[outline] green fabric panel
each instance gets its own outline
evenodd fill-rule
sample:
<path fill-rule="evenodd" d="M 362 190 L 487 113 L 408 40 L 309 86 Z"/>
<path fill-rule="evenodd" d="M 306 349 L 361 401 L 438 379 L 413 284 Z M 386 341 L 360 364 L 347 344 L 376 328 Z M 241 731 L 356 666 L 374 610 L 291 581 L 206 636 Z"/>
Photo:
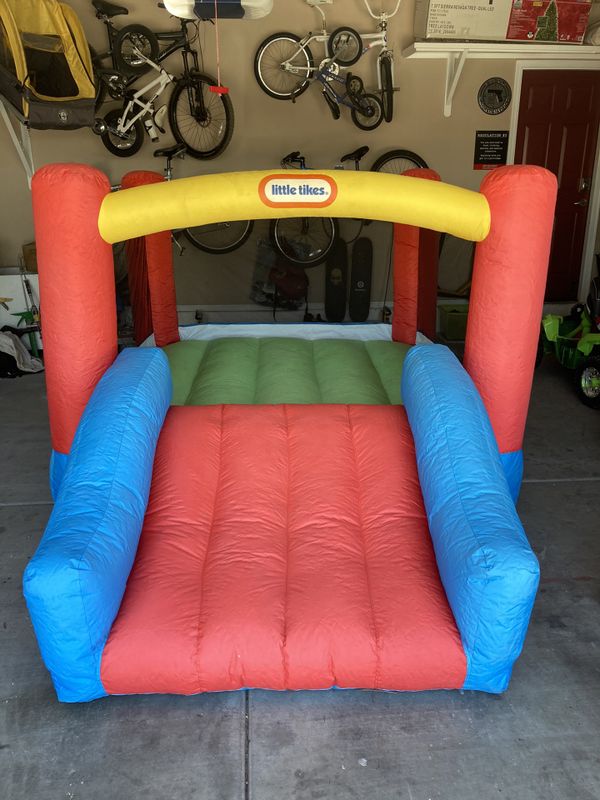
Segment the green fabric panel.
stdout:
<path fill-rule="evenodd" d="M 393 343 L 375 340 L 365 342 L 365 347 L 384 387 L 388 398 L 388 402 L 393 405 L 402 404 L 401 389 L 401 379 L 403 362 L 411 346 L 403 343 Z"/>
<path fill-rule="evenodd" d="M 323 398 L 323 402 L 333 404 L 367 404 L 382 405 L 389 404 L 389 399 L 382 383 L 365 347 L 365 342 L 348 340 L 322 340 L 314 342 L 315 367 Z"/>
<path fill-rule="evenodd" d="M 187 399 L 187 405 L 239 404 L 254 404 L 255 400 L 258 358 L 260 343 L 259 339 L 237 337 L 209 341 L 201 369 L 196 376 Z"/>
<path fill-rule="evenodd" d="M 248 338 L 237 337 L 206 341 L 191 341 L 175 343 L 164 348 L 170 362 L 173 381 L 173 405 L 254 404 L 337 404 L 369 404 L 376 405 L 401 404 L 400 385 L 403 360 L 410 346 L 386 341 L 320 340 L 313 341 L 291 338 Z"/>
<path fill-rule="evenodd" d="M 313 342 L 305 340 L 288 338 L 261 339 L 260 343 L 255 404 L 318 404 L 324 402 L 316 375 L 313 354 Z"/>
<path fill-rule="evenodd" d="M 168 358 L 172 376 L 173 388 L 172 405 L 185 405 L 192 385 L 197 374 L 206 349 L 209 342 L 195 341 L 182 341 L 163 347 L 164 351 Z"/>

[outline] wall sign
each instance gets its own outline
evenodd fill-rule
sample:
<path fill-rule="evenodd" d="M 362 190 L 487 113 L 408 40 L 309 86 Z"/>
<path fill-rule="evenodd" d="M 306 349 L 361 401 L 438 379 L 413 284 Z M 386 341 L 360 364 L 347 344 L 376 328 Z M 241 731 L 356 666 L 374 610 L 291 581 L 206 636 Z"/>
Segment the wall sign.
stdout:
<path fill-rule="evenodd" d="M 492 115 L 500 114 L 506 110 L 510 104 L 512 96 L 511 88 L 507 81 L 502 78 L 494 77 L 485 81 L 480 87 L 477 98 L 479 106 L 484 113 Z"/>
<path fill-rule="evenodd" d="M 269 175 L 260 182 L 259 189 L 259 196 L 264 204 L 271 207 L 297 208 L 310 207 L 325 207 L 333 203 L 337 195 L 337 186 L 332 177 L 308 172 L 301 175 L 285 173 Z"/>
<path fill-rule="evenodd" d="M 501 165 L 505 165 L 507 161 L 508 143 L 509 131 L 501 131 L 477 130 L 475 140 L 474 165 L 474 170 L 490 170 Z"/>

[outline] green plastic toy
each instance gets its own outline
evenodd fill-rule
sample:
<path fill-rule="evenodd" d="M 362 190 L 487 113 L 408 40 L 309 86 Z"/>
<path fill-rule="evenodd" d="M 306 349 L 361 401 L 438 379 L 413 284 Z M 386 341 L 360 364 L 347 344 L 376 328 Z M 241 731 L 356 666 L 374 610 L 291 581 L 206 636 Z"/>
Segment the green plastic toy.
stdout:
<path fill-rule="evenodd" d="M 588 406 L 596 409 L 600 407 L 600 279 L 595 277 L 586 305 L 577 305 L 572 308 L 570 314 L 565 317 L 553 314 L 545 315 L 542 321 L 539 360 L 545 353 L 553 353 L 561 365 L 573 371 L 576 391 L 581 401 Z"/>

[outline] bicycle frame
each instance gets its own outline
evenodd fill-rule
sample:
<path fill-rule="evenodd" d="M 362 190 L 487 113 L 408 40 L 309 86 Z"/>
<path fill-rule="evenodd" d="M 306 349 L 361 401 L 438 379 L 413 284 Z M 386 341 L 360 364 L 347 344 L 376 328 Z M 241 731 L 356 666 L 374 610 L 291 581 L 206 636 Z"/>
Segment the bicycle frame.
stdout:
<path fill-rule="evenodd" d="M 282 63 L 282 67 L 285 71 L 299 75 L 303 70 L 290 64 L 304 48 L 313 43 L 322 44 L 325 58 L 316 66 L 309 69 L 309 79 L 319 81 L 325 87 L 332 78 L 330 74 L 326 74 L 330 63 L 337 63 L 334 57 L 329 56 L 327 46 L 330 35 L 327 30 L 325 12 L 318 6 L 314 6 L 315 10 L 322 16 L 323 26 L 320 34 L 308 33 L 300 42 L 298 48 L 288 60 Z M 370 15 L 378 21 L 378 31 L 374 33 L 359 34 L 363 43 L 368 42 L 361 52 L 360 57 L 374 48 L 380 47 L 380 51 L 377 57 L 378 65 L 377 76 L 378 90 L 382 91 L 382 84 L 380 63 L 384 55 L 391 58 L 393 67 L 393 52 L 389 45 L 387 31 L 388 20 L 398 13 L 402 0 L 398 0 L 394 12 L 388 13 L 375 14 L 370 7 L 368 0 L 363 0 Z M 338 94 L 331 90 L 338 104 L 351 105 L 347 102 L 341 102 Z M 347 70 L 350 68 L 339 65 L 339 69 Z"/>
<path fill-rule="evenodd" d="M 137 54 L 152 68 L 160 72 L 153 80 L 137 91 L 128 99 L 123 111 L 117 130 L 117 134 L 126 134 L 131 128 L 137 120 L 153 112 L 155 100 L 159 97 L 168 85 L 176 80 L 174 76 L 166 71 L 156 63 L 145 57 L 140 51 L 136 49 Z M 133 116 L 129 119 L 129 114 L 137 105 L 141 109 Z M 156 89 L 150 99 L 144 97 L 145 93 L 154 89 Z"/>

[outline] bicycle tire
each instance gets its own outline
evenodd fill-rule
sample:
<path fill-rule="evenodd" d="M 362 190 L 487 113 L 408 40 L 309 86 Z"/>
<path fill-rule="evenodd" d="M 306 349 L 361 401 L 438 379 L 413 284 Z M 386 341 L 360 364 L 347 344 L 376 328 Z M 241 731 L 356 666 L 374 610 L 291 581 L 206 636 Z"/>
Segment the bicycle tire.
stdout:
<path fill-rule="evenodd" d="M 187 228 L 183 230 L 184 235 L 193 246 L 204 252 L 217 255 L 223 255 L 235 251 L 245 243 L 251 235 L 254 225 L 252 220 L 218 223 L 214 225 L 206 225 Z M 232 235 L 229 242 L 225 236 L 219 246 L 216 242 L 219 238 L 210 234 L 219 233 L 224 230 L 224 226 L 234 226 L 231 230 Z"/>
<path fill-rule="evenodd" d="M 310 218 L 278 218 L 271 221 L 270 230 L 271 240 L 275 248 L 289 263 L 306 268 L 317 266 L 326 260 L 339 235 L 339 227 L 336 219 L 327 217 L 314 217 Z M 319 223 L 323 225 L 323 245 L 311 250 L 310 235 L 297 229 L 306 223 L 315 226 Z M 313 227 L 313 238 L 315 235 L 315 227 Z"/>
<path fill-rule="evenodd" d="M 143 25 L 131 24 L 120 29 L 115 37 L 113 45 L 113 53 L 116 64 L 119 70 L 131 75 L 138 75 L 148 70 L 149 66 L 144 60 L 138 60 L 135 54 L 127 55 L 127 42 L 131 42 L 142 51 L 144 55 L 152 61 L 156 61 L 160 49 L 157 37 L 150 29 Z M 133 38 L 138 40 L 132 42 Z"/>
<path fill-rule="evenodd" d="M 392 71 L 392 60 L 390 56 L 383 56 L 379 62 L 380 68 L 381 92 L 381 97 L 384 115 L 384 119 L 387 123 L 392 122 L 394 110 L 394 93 Z"/>
<path fill-rule="evenodd" d="M 209 160 L 220 155 L 230 143 L 234 128 L 234 111 L 229 95 L 210 92 L 210 87 L 218 85 L 216 80 L 208 75 L 194 72 L 189 78 L 178 81 L 172 93 L 168 106 L 169 122 L 176 140 L 186 145 L 187 153 L 196 159 Z M 177 118 L 181 96 L 191 87 L 195 92 L 202 91 L 207 112 L 207 119 L 202 121 L 197 118 L 197 112 L 190 109 L 188 99 L 185 95 L 182 106 L 184 116 L 187 104 L 187 123 Z M 213 135 L 213 141 L 208 143 L 200 138 L 203 130 L 209 135 Z"/>
<path fill-rule="evenodd" d="M 330 36 L 327 43 L 327 51 L 330 58 L 335 58 L 336 63 L 343 67 L 348 67 L 353 65 L 361 58 L 363 50 L 362 38 L 356 30 L 349 27 L 345 26 L 336 29 Z M 336 55 L 336 40 L 343 34 L 349 35 L 354 41 L 355 54 L 345 59 L 343 59 Z"/>
<path fill-rule="evenodd" d="M 304 93 L 311 83 L 310 75 L 314 64 L 314 59 L 309 47 L 305 45 L 302 50 L 306 58 L 306 65 L 299 65 L 299 69 L 306 70 L 306 77 L 297 82 L 298 88 L 286 91 L 282 87 L 278 89 L 270 85 L 264 74 L 269 67 L 264 61 L 266 52 L 273 45 L 287 41 L 296 44 L 301 44 L 301 39 L 294 34 L 285 32 L 280 32 L 273 35 L 264 40 L 258 49 L 255 56 L 254 67 L 255 78 L 263 91 L 272 98 L 282 100 L 292 100 Z M 273 64 L 282 63 L 286 58 L 277 60 L 277 55 L 272 55 Z M 273 71 L 278 72 L 275 66 Z"/>
<path fill-rule="evenodd" d="M 361 99 L 366 100 L 371 104 L 377 107 L 377 112 L 372 119 L 363 114 L 358 109 L 353 108 L 351 112 L 351 117 L 354 124 L 360 129 L 366 131 L 371 131 L 380 126 L 384 119 L 383 106 L 380 98 L 372 94 L 364 94 Z"/>
<path fill-rule="evenodd" d="M 141 148 L 143 144 L 145 131 L 142 121 L 138 118 L 128 132 L 128 139 L 121 139 L 109 130 L 110 126 L 115 126 L 121 118 L 122 109 L 112 109 L 104 118 L 107 127 L 104 132 L 99 135 L 106 149 L 114 155 L 120 157 L 130 157 L 137 153 Z"/>
<path fill-rule="evenodd" d="M 395 149 L 385 153 L 376 160 L 371 168 L 372 172 L 384 172 L 392 174 L 401 174 L 408 169 L 415 168 L 428 168 L 427 162 L 414 152 L 402 149 Z M 384 168 L 388 165 L 388 169 Z"/>

